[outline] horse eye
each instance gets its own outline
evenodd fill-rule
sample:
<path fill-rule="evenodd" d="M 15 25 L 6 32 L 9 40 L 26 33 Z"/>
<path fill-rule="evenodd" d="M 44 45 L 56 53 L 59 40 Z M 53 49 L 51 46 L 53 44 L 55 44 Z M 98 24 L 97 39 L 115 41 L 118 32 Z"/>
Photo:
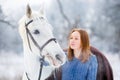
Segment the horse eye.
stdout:
<path fill-rule="evenodd" d="M 34 33 L 35 34 L 39 34 L 40 33 L 39 30 L 35 30 Z"/>

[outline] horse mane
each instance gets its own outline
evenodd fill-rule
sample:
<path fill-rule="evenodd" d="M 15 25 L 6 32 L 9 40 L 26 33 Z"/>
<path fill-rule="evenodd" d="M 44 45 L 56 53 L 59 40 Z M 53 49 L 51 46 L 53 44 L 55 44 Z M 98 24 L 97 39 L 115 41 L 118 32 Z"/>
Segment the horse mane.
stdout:
<path fill-rule="evenodd" d="M 94 47 L 91 46 L 90 49 L 93 54 L 96 55 L 98 63 L 97 76 L 97 78 L 95 79 L 100 80 L 113 80 L 113 74 L 112 69 L 107 59 L 103 54 L 103 53 L 99 51 L 99 50 Z M 56 73 L 56 76 L 57 80 L 62 80 L 62 76 L 61 67 L 59 67 L 59 68 L 54 70 L 52 73 L 46 80 L 54 80 L 54 76 Z M 68 49 L 63 49 L 65 53 L 66 51 L 66 54 Z"/>
<path fill-rule="evenodd" d="M 97 77 L 97 80 L 113 80 L 113 74 L 112 69 L 109 62 L 105 56 L 102 54 L 104 53 L 102 53 L 97 49 L 96 48 L 91 46 L 91 48 L 90 48 L 92 53 L 95 55 L 96 55 L 98 63 Z"/>

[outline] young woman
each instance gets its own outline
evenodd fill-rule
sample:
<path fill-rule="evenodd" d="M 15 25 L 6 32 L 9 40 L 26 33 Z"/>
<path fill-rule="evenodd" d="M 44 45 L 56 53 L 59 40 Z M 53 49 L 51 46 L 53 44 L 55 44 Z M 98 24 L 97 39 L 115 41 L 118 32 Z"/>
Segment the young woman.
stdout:
<path fill-rule="evenodd" d="M 86 31 L 81 29 L 73 29 L 70 34 L 69 37 L 69 48 L 64 50 L 67 54 L 68 58 L 68 60 L 64 65 L 59 68 L 54 70 L 53 73 L 45 80 L 113 80 L 113 72 L 109 62 L 107 59 L 99 50 L 92 46 L 90 47 L 89 39 L 88 35 Z M 96 58 L 97 56 L 97 60 Z"/>
<path fill-rule="evenodd" d="M 88 34 L 85 30 L 79 29 L 73 29 L 70 34 L 69 37 L 69 46 L 67 56 L 68 56 L 68 60 L 62 67 L 62 80 L 96 80 L 97 72 L 98 63 L 97 62 L 96 56 L 92 54 L 90 50 L 90 46 Z"/>

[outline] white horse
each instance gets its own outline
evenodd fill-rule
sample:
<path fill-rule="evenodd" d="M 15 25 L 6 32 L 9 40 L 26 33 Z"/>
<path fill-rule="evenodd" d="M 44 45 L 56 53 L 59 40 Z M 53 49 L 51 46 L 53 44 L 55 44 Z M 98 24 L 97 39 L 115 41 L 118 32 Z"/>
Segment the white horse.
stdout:
<path fill-rule="evenodd" d="M 52 33 L 52 27 L 48 22 L 44 14 L 43 9 L 40 10 L 40 12 L 33 12 L 29 6 L 28 4 L 26 14 L 19 22 L 19 32 L 23 41 L 24 53 L 24 59 L 25 71 L 23 75 L 23 79 L 21 80 L 44 80 L 50 75 L 54 68 L 59 66 L 63 64 L 64 64 L 66 57 L 63 51 L 57 42 Z"/>

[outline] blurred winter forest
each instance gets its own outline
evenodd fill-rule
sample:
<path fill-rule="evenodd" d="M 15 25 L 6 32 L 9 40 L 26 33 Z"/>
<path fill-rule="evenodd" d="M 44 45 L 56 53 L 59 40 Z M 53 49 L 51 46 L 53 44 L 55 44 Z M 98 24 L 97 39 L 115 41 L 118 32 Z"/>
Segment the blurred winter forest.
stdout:
<path fill-rule="evenodd" d="M 45 12 L 49 22 L 53 27 L 53 32 L 59 43 L 62 48 L 67 48 L 67 41 L 68 35 L 71 29 L 74 28 L 81 28 L 86 29 L 89 34 L 91 43 L 91 45 L 95 47 L 105 54 L 108 59 L 111 63 L 116 65 L 112 66 L 113 70 L 114 69 L 115 80 L 119 80 L 120 78 L 120 69 L 117 67 L 120 66 L 120 16 L 120 0 L 46 0 L 44 4 L 45 4 Z M 20 80 L 23 69 L 23 51 L 22 40 L 18 32 L 18 22 L 20 19 L 25 13 L 27 2 L 28 1 L 22 0 L 0 0 L 0 56 L 0 80 Z M 41 6 L 40 3 L 41 0 L 35 0 L 29 4 L 33 10 L 39 10 Z M 37 1 L 36 3 L 34 2 Z"/>

